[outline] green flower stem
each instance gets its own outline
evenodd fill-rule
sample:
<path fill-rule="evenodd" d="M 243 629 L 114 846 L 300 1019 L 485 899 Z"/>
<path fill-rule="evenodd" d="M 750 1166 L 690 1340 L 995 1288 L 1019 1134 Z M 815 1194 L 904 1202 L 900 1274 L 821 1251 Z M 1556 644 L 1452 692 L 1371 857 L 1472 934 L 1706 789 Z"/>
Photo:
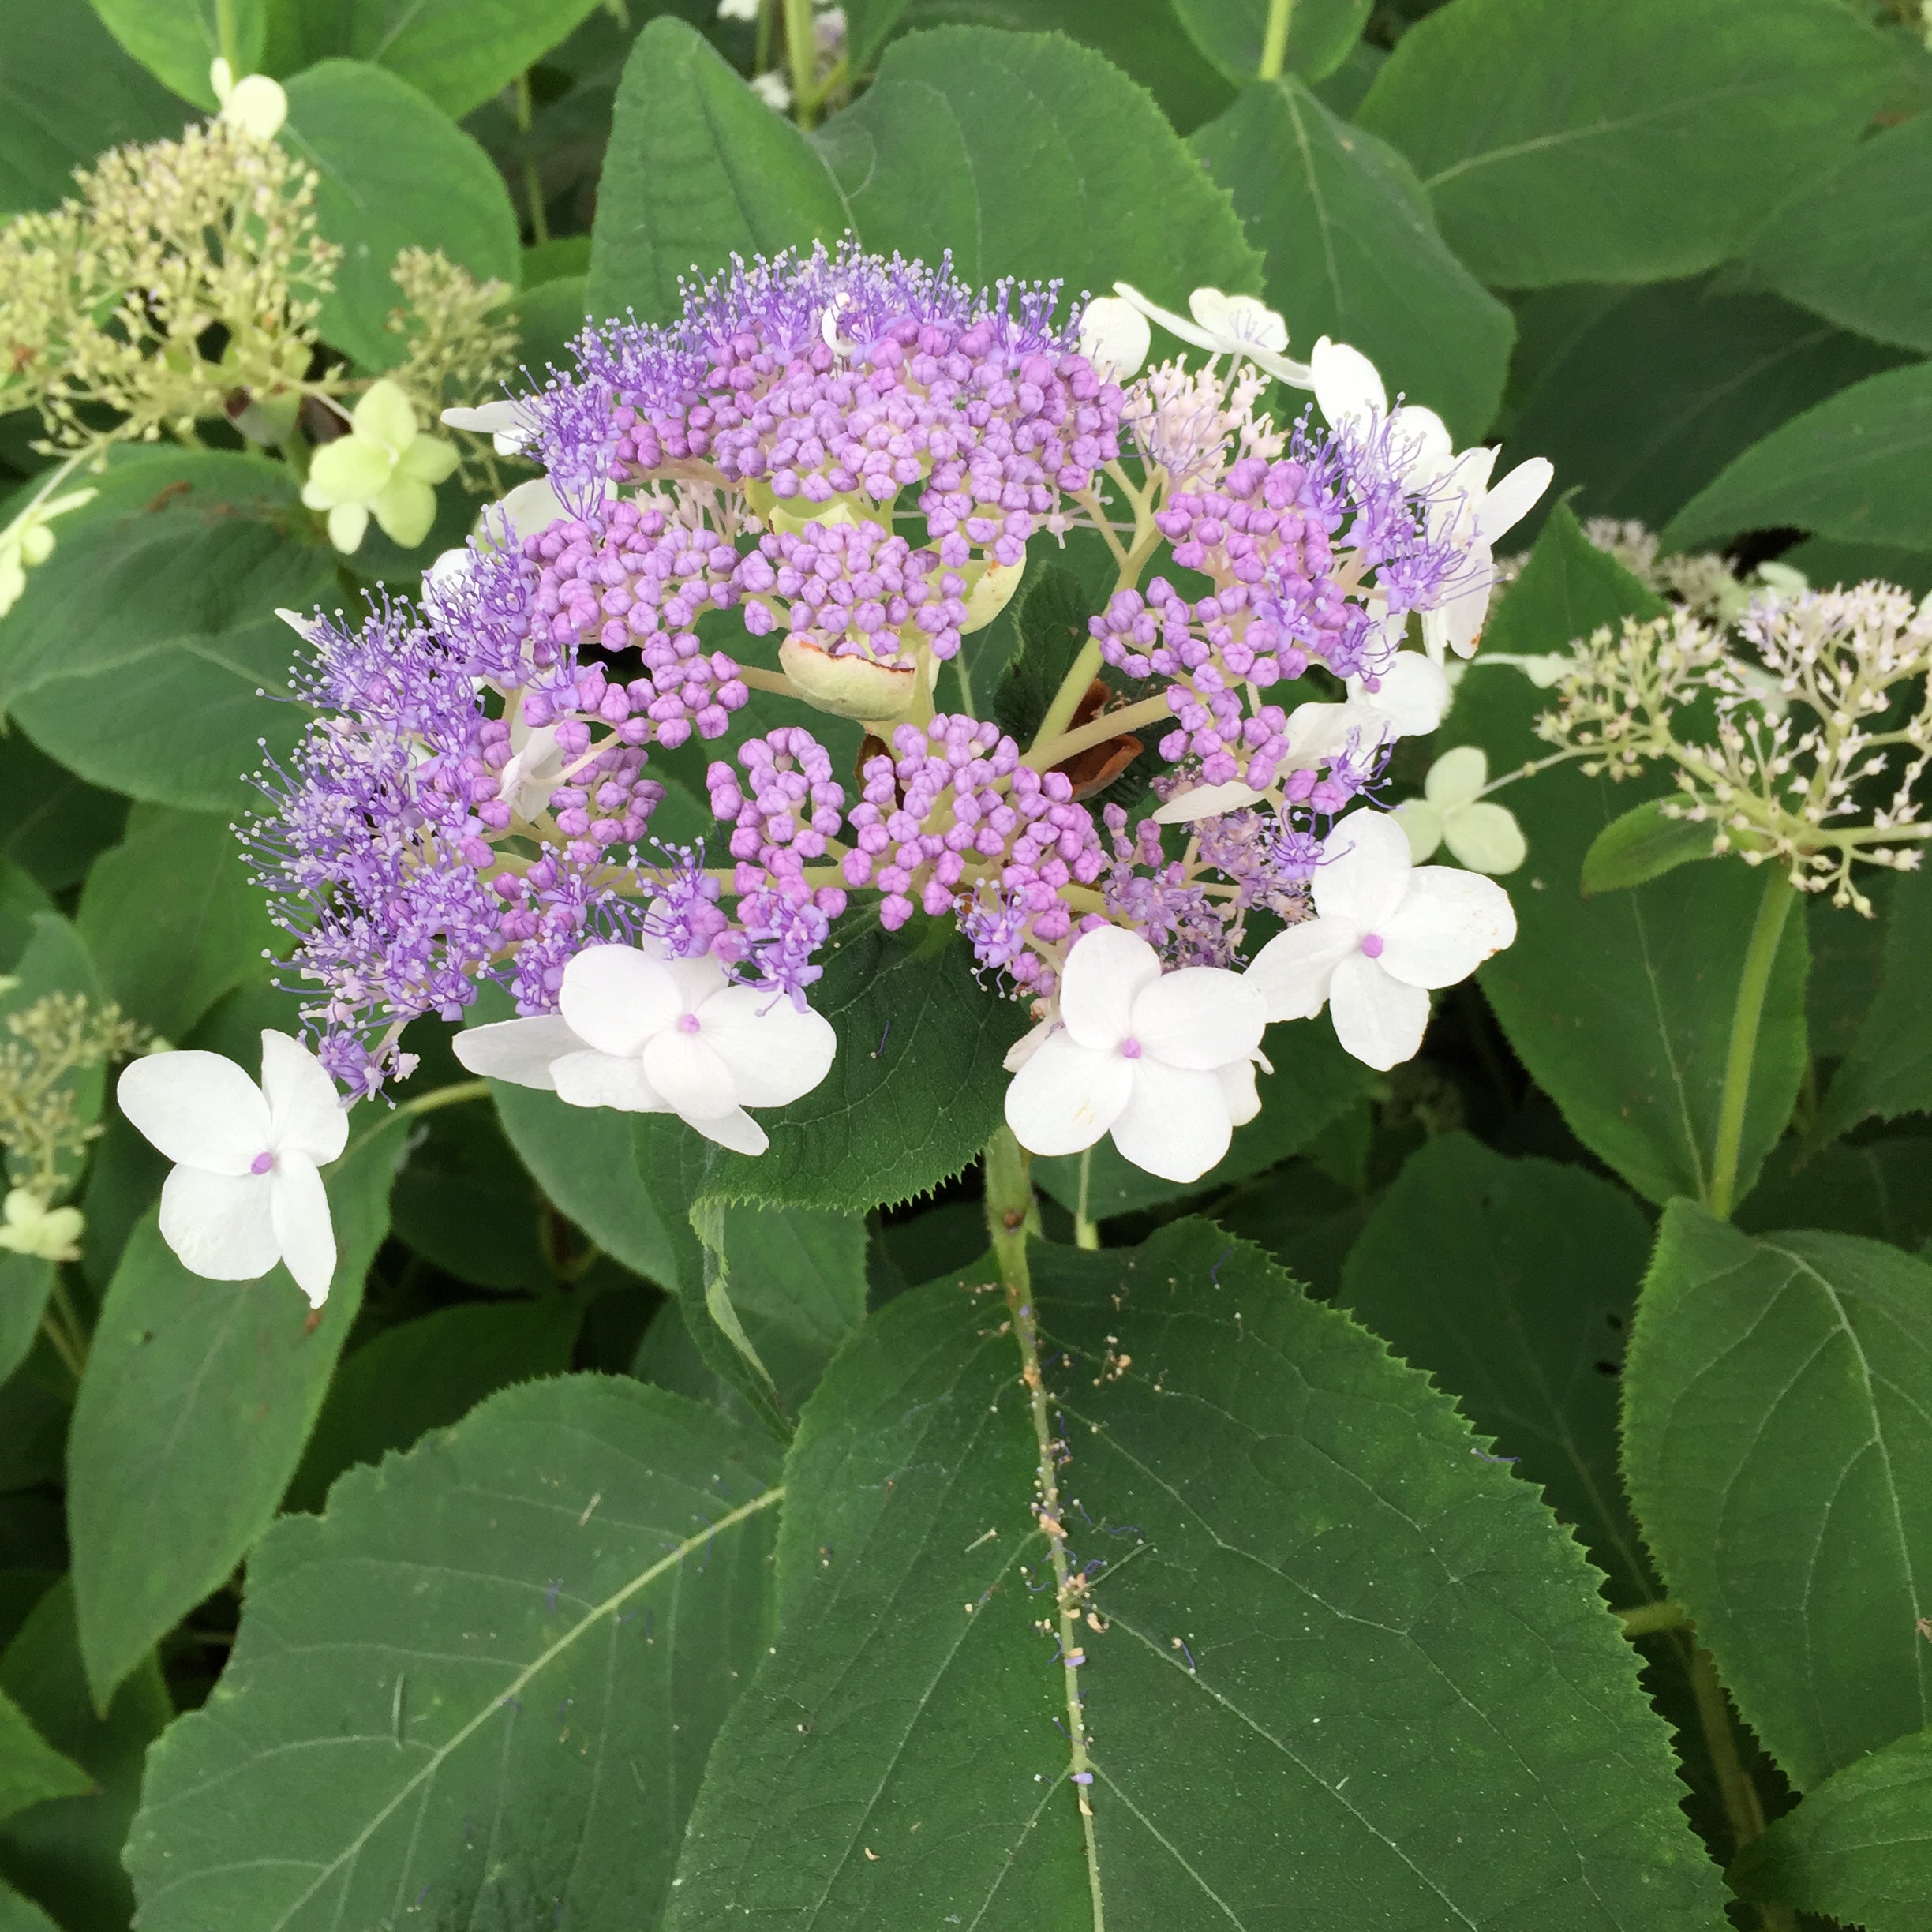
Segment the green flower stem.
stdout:
<path fill-rule="evenodd" d="M 1264 82 L 1278 80 L 1284 68 L 1293 0 L 1270 0 L 1257 77 Z"/>
<path fill-rule="evenodd" d="M 523 163 L 523 182 L 534 245 L 543 245 L 549 240 L 540 169 L 534 155 L 526 154 Z M 516 126 L 520 133 L 528 134 L 534 118 L 534 104 L 529 73 L 526 69 L 518 75 L 515 84 L 515 110 Z"/>
<path fill-rule="evenodd" d="M 1091 747 L 1103 743 L 1142 725 L 1170 719 L 1174 714 L 1165 692 L 1102 715 L 1075 730 L 1065 731 L 1063 719 L 1056 723 L 1054 713 L 1061 708 L 1058 695 L 1023 762 L 1035 770 L 1045 770 Z M 1070 717 L 1079 695 L 1085 691 L 1101 662 L 1097 644 L 1092 647 L 1092 665 L 1088 668 L 1086 650 L 1076 662 L 1069 683 L 1079 680 L 1074 700 L 1065 706 L 1065 716 Z"/>
<path fill-rule="evenodd" d="M 216 0 L 217 34 L 219 54 L 228 64 L 232 80 L 238 82 L 245 76 L 239 58 L 234 0 Z"/>
<path fill-rule="evenodd" d="M 1763 1834 L 1765 1821 L 1758 1794 L 1739 1757 L 1725 1692 L 1709 1653 L 1693 1639 L 1689 1642 L 1688 1669 L 1701 1725 L 1718 1782 L 1720 1799 L 1733 1840 L 1734 1854 Z M 1760 1907 L 1761 1923 L 1767 1932 L 1798 1932 L 1798 1919 L 1788 1907 L 1766 1904 Z"/>
<path fill-rule="evenodd" d="M 1098 1226 L 1089 1214 L 1089 1189 L 1092 1148 L 1089 1148 L 1080 1155 L 1077 1200 L 1075 1219 L 1076 1244 L 1084 1250 L 1098 1250 L 1101 1245 Z"/>
<path fill-rule="evenodd" d="M 416 1116 L 435 1111 L 444 1107 L 490 1097 L 490 1087 L 488 1080 L 480 1078 L 432 1089 L 398 1103 L 397 1112 Z"/>
<path fill-rule="evenodd" d="M 809 130 L 814 123 L 818 101 L 814 83 L 817 48 L 811 0 L 783 0 L 786 45 L 796 117 L 799 127 Z"/>
<path fill-rule="evenodd" d="M 1616 1612 L 1627 1637 L 1633 1638 L 1664 1632 L 1689 1630 L 1692 1622 L 1683 1606 L 1671 1600 L 1664 1599 Z"/>
<path fill-rule="evenodd" d="M 1055 1583 L 1069 1750 L 1068 1776 L 1076 1793 L 1084 1833 L 1094 1932 L 1105 1932 L 1092 1801 L 1093 1777 L 1078 1683 L 1078 1671 L 1084 1657 L 1080 1592 L 1076 1590 L 1066 1550 L 1058 1476 L 1059 1466 L 1041 1362 L 1037 1320 L 1032 1304 L 1027 1247 L 1028 1235 L 1039 1230 L 1038 1211 L 1029 1178 L 1030 1158 L 1009 1130 L 1002 1128 L 988 1144 L 984 1159 L 985 1197 L 989 1230 L 1009 1309 L 1009 1325 L 1021 1356 L 1021 1383 L 1027 1391 L 1038 1454 L 1035 1509 L 1039 1528 L 1046 1539 Z"/>
<path fill-rule="evenodd" d="M 1765 1000 L 1782 934 L 1795 892 L 1783 866 L 1774 865 L 1770 870 L 1749 942 L 1733 1016 L 1727 1056 L 1707 1207 L 1720 1219 L 1728 1219 L 1735 1204 L 1740 1149 L 1750 1080 Z"/>

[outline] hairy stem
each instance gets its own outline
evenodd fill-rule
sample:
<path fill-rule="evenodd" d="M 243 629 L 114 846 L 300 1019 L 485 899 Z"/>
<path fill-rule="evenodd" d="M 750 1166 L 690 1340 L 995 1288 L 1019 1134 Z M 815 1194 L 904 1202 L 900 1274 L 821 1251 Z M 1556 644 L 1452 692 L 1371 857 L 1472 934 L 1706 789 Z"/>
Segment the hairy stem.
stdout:
<path fill-rule="evenodd" d="M 1027 1245 L 1029 1232 L 1038 1230 L 1038 1215 L 1029 1177 L 1030 1159 L 1008 1129 L 1002 1129 L 987 1145 L 984 1162 L 986 1204 L 990 1234 L 1005 1294 L 1012 1332 L 1018 1346 L 1038 1454 L 1035 1511 L 1039 1526 L 1046 1538 L 1054 1581 L 1069 1748 L 1069 1777 L 1075 1789 L 1082 1824 L 1094 1932 L 1104 1932 L 1104 1916 L 1091 1795 L 1093 1777 L 1077 1673 L 1084 1659 L 1079 1601 L 1066 1550 L 1058 1476 L 1059 1463 L 1041 1365 L 1037 1320 L 1032 1303 Z"/>
<path fill-rule="evenodd" d="M 1795 893 L 1782 866 L 1770 869 L 1747 950 L 1728 1042 L 1707 1206 L 1720 1219 L 1728 1219 L 1735 1204 L 1740 1149 L 1751 1076 L 1765 997 L 1784 927 Z"/>
<path fill-rule="evenodd" d="M 1279 79 L 1284 66 L 1294 0 L 1270 0 L 1257 77 L 1264 82 Z"/>

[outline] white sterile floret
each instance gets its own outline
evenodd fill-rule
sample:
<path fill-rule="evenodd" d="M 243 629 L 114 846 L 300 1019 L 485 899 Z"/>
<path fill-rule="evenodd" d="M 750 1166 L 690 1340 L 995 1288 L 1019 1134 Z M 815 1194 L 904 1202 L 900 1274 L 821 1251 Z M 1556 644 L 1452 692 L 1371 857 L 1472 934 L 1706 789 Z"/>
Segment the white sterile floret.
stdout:
<path fill-rule="evenodd" d="M 535 416 L 526 404 L 513 399 L 504 399 L 472 407 L 450 407 L 440 411 L 440 421 L 447 426 L 492 436 L 496 453 L 505 456 L 520 454 L 536 443 L 541 431 Z"/>
<path fill-rule="evenodd" d="M 314 1307 L 324 1302 L 336 1265 L 336 1245 L 320 1166 L 339 1157 L 346 1143 L 349 1121 L 333 1083 L 313 1055 L 289 1035 L 264 1031 L 260 1084 L 227 1058 L 201 1050 L 152 1054 L 129 1064 L 120 1076 L 116 1097 L 128 1121 L 175 1165 L 162 1189 L 159 1231 L 184 1265 L 196 1274 L 219 1280 L 256 1279 L 283 1261 Z"/>
<path fill-rule="evenodd" d="M 1339 1043 L 1350 1054 L 1380 1070 L 1411 1058 L 1420 1047 L 1429 1014 L 1428 989 L 1457 983 L 1515 939 L 1516 923 L 1507 894 L 1489 878 L 1447 867 L 1413 868 L 1406 835 L 1395 821 L 1365 806 L 1339 821 L 1327 835 L 1311 888 L 1316 918 L 1286 929 L 1264 946 L 1245 977 L 1264 997 L 1269 1020 L 1315 1017 L 1328 1004 Z"/>
<path fill-rule="evenodd" d="M 455 447 L 421 431 L 408 397 L 398 384 L 384 377 L 373 383 L 354 407 L 349 432 L 316 450 L 301 495 L 305 506 L 327 513 L 328 535 L 335 549 L 348 554 L 360 547 L 372 514 L 383 532 L 402 548 L 413 548 L 429 534 L 436 517 L 435 485 L 447 478 L 458 465 Z"/>
<path fill-rule="evenodd" d="M 1192 321 L 1155 303 L 1130 284 L 1116 281 L 1115 293 L 1128 304 L 1181 340 L 1217 355 L 1242 357 L 1284 381 L 1305 388 L 1309 383 L 1309 368 L 1285 356 L 1289 335 L 1284 318 L 1254 296 L 1230 295 L 1215 288 L 1197 288 L 1189 298 Z"/>
<path fill-rule="evenodd" d="M 676 958 L 621 944 L 602 944 L 578 953 L 564 968 L 556 1015 L 531 1017 L 474 1028 L 455 1037 L 456 1057 L 474 1073 L 556 1092 L 567 1105 L 677 1114 L 700 1134 L 744 1155 L 760 1155 L 769 1137 L 744 1109 L 783 1106 L 815 1088 L 831 1069 L 837 1036 L 821 1014 L 795 1007 L 782 994 L 733 984 L 716 957 Z"/>
<path fill-rule="evenodd" d="M 1425 734 L 1438 728 L 1451 697 L 1447 680 L 1441 668 L 1422 654 L 1398 653 L 1379 672 L 1373 691 L 1361 676 L 1347 679 L 1346 702 L 1304 702 L 1288 715 L 1286 728 L 1290 748 L 1287 769 L 1324 763 L 1354 743 L 1354 757 L 1358 764 L 1378 747 L 1398 738 Z"/>
<path fill-rule="evenodd" d="M 1450 466 L 1454 445 L 1446 425 L 1435 412 L 1421 406 L 1404 405 L 1391 412 L 1383 381 L 1372 362 L 1358 350 L 1324 336 L 1318 339 L 1310 357 L 1311 386 L 1324 417 L 1335 431 L 1373 436 L 1387 421 L 1390 455 L 1399 478 L 1411 489 L 1425 489 Z"/>
<path fill-rule="evenodd" d="M 1526 858 L 1526 841 L 1515 815 L 1506 807 L 1481 797 L 1488 778 L 1486 758 L 1480 747 L 1467 745 L 1451 748 L 1435 762 L 1425 778 L 1424 798 L 1406 801 L 1396 807 L 1395 815 L 1407 837 L 1412 858 L 1418 865 L 1443 844 L 1461 864 L 1481 874 L 1501 874 L 1515 871 Z"/>
<path fill-rule="evenodd" d="M 80 1211 L 71 1206 L 49 1207 L 37 1193 L 28 1187 L 15 1187 L 9 1192 L 0 1210 L 0 1248 L 23 1256 L 58 1262 L 80 1259 L 79 1239 L 84 1225 Z"/>
<path fill-rule="evenodd" d="M 1163 825 L 1183 824 L 1243 810 L 1260 803 L 1264 795 L 1241 781 L 1234 780 L 1219 784 L 1197 785 L 1174 796 L 1159 807 L 1152 815 L 1155 822 Z"/>
<path fill-rule="evenodd" d="M 1005 1121 L 1023 1146 L 1039 1156 L 1077 1154 L 1110 1133 L 1121 1155 L 1147 1171 L 1178 1183 L 1195 1181 L 1226 1154 L 1233 1130 L 1260 1110 L 1253 1073 L 1266 1017 L 1262 998 L 1241 975 L 1216 968 L 1185 968 L 1163 974 L 1155 949 L 1139 936 L 1112 926 L 1095 928 L 1074 943 L 1060 982 L 1058 1020 L 1045 1023 L 1008 1055 L 1007 1066 L 1018 1069 L 1005 1096 Z"/>
<path fill-rule="evenodd" d="M 1146 315 L 1133 304 L 1118 297 L 1100 297 L 1089 301 L 1083 314 L 1079 340 L 1080 351 L 1101 372 L 1123 382 L 1136 375 L 1144 363 L 1151 346 L 1151 329 Z"/>
<path fill-rule="evenodd" d="M 210 84 L 219 105 L 219 118 L 264 142 L 273 140 L 286 121 L 288 108 L 286 93 L 278 82 L 265 75 L 253 74 L 235 80 L 227 59 L 218 56 L 211 65 Z"/>

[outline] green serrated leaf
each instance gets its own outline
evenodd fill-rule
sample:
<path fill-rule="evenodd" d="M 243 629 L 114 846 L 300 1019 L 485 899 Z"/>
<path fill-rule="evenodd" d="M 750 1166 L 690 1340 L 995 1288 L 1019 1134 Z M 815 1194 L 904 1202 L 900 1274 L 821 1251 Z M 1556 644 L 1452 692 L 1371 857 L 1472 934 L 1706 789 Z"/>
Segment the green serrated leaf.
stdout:
<path fill-rule="evenodd" d="M 1925 998 L 1924 964 L 1932 945 L 1932 874 L 1921 870 L 1904 874 L 1894 882 L 1885 919 L 1881 975 L 1876 994 L 1825 1095 L 1809 1140 L 1814 1145 L 1832 1140 L 1873 1114 L 1888 1119 L 1908 1113 L 1932 1110 L 1932 1010 Z"/>
<path fill-rule="evenodd" d="M 734 252 L 748 256 L 838 238 L 850 219 L 844 199 L 821 156 L 794 123 L 772 111 L 693 27 L 670 15 L 659 15 L 638 35 L 618 89 L 612 137 L 598 193 L 586 294 L 592 313 L 605 318 L 634 309 L 642 320 L 665 322 L 681 312 L 680 276 L 708 276 L 727 267 Z"/>
<path fill-rule="evenodd" d="M 1743 451 L 1672 518 L 1662 535 L 1667 549 L 1728 539 L 1742 531 L 1788 525 L 1853 544 L 1894 545 L 1922 552 L 1932 545 L 1932 362 L 1920 362 L 1878 374 L 1853 384 L 1790 421 Z"/>
<path fill-rule="evenodd" d="M 1671 1595 L 1687 1608 L 1742 1715 L 1798 1786 L 1807 1789 L 1873 1750 L 1932 1720 L 1932 1649 L 1916 1627 L 1932 1533 L 1932 1267 L 1875 1242 L 1812 1231 L 1751 1238 L 1684 1200 L 1666 1209 L 1624 1370 L 1624 1475 L 1638 1519 Z"/>
<path fill-rule="evenodd" d="M 1851 151 L 1886 88 L 1889 65 L 1880 38 L 1836 0 L 1457 0 L 1405 32 L 1361 108 L 1362 125 L 1406 152 L 1431 194 L 1451 248 L 1490 286 L 1540 287 L 1562 283 L 1651 281 L 1697 272 L 1732 255 L 1778 200 Z"/>
<path fill-rule="evenodd" d="M 345 250 L 316 324 L 322 337 L 371 371 L 393 367 L 406 352 L 403 337 L 384 326 L 402 298 L 391 275 L 399 250 L 411 246 L 438 250 L 481 279 L 496 278 L 514 289 L 520 276 L 518 221 L 501 177 L 481 148 L 421 90 L 388 67 L 331 58 L 288 81 L 289 114 L 281 141 L 320 175 L 315 211 L 322 234 Z"/>
<path fill-rule="evenodd" d="M 1675 801 L 1653 798 L 1614 818 L 1592 841 L 1584 856 L 1579 877 L 1583 897 L 1633 887 L 1662 876 L 1683 864 L 1711 857 L 1714 833 L 1709 824 L 1687 820 Z"/>
<path fill-rule="evenodd" d="M 343 1478 L 324 1516 L 279 1522 L 251 1561 L 248 1601 L 231 1661 L 205 1710 L 182 1719 L 156 1749 L 128 1851 L 146 1932 L 327 1932 L 414 1912 L 426 1924 L 573 1925 L 594 1932 L 655 1925 L 713 1735 L 769 1640 L 769 1546 L 778 1474 L 771 1445 L 698 1406 L 632 1382 L 579 1376 L 507 1391 L 406 1457 Z"/>
<path fill-rule="evenodd" d="M 815 137 L 844 194 L 852 223 L 868 249 L 936 261 L 949 249 L 961 279 L 978 284 L 1005 275 L 1060 279 L 1069 293 L 1103 292 L 1124 278 L 1161 300 L 1181 303 L 1196 285 L 1258 292 L 1261 267 L 1224 192 L 1209 182 L 1146 93 L 1098 54 L 1055 34 L 1017 34 L 960 26 L 910 35 L 887 47 L 872 88 Z"/>
<path fill-rule="evenodd" d="M 778 1647 L 719 1735 L 682 1860 L 667 1932 L 723 1924 L 748 1907 L 771 1927 L 893 1932 L 951 1913 L 990 1932 L 1105 1923 L 1114 1932 L 1228 1923 L 1593 1925 L 1660 1932 L 1713 1923 L 1717 1887 L 1671 1795 L 1667 1743 L 1580 1555 L 1521 1483 L 1480 1461 L 1452 1405 L 1345 1316 L 1307 1301 L 1260 1257 L 1204 1222 L 1179 1222 L 1137 1251 L 1031 1250 L 1053 1427 L 1065 1431 L 1067 1529 L 1095 1614 L 1078 1641 L 1093 1782 L 1070 1786 L 1066 1669 L 1037 1620 L 1054 1615 L 1046 1539 L 1032 1510 L 1042 1450 L 999 1297 L 938 1282 L 889 1303 L 833 1365 L 790 1453 L 778 1565 Z M 1078 1807 L 1094 1811 L 1091 1877 Z"/>
<path fill-rule="evenodd" d="M 93 1780 L 85 1771 L 47 1743 L 15 1702 L 0 1689 L 0 1819 L 46 1800 L 79 1795 L 93 1790 Z"/>
<path fill-rule="evenodd" d="M 1409 1162 L 1375 1211 L 1346 1262 L 1339 1299 L 1370 1329 L 1458 1400 L 1474 1425 L 1578 1533 L 1621 1608 L 1657 1594 L 1621 1488 L 1617 1462 L 1618 1368 L 1651 1236 L 1644 1217 L 1626 1193 L 1578 1167 L 1537 1159 L 1508 1160 L 1459 1132 L 1428 1142 Z"/>
<path fill-rule="evenodd" d="M 387 1229 L 388 1190 L 411 1123 L 399 1114 L 358 1139 L 326 1177 L 340 1258 L 329 1297 L 316 1322 L 283 1267 L 254 1282 L 212 1281 L 190 1273 L 167 1249 L 152 1216 L 129 1238 L 103 1302 L 75 1410 L 69 1445 L 68 1506 L 82 1650 L 97 1706 L 104 1705 L 129 1671 L 185 1612 L 227 1578 L 265 1530 L 295 1470 L 360 1301 L 364 1275 Z"/>
<path fill-rule="evenodd" d="M 1727 1879 L 1743 1897 L 1857 1924 L 1868 1932 L 1919 1932 L 1932 1890 L 1932 1732 L 1923 1730 L 1900 1739 L 1829 1777 L 1739 1853 L 1727 1871 Z"/>
<path fill-rule="evenodd" d="M 268 0 L 93 0 L 94 8 L 124 50 L 174 92 L 206 111 L 219 107 L 209 77 L 212 62 L 224 52 L 223 26 L 230 36 L 230 51 L 234 77 L 260 71 L 266 37 Z"/>
<path fill-rule="evenodd" d="M 1477 440 L 1492 422 L 1502 393 L 1515 329 L 1508 309 L 1485 290 L 1442 242 L 1428 198 L 1402 155 L 1365 129 L 1342 121 L 1294 77 L 1250 86 L 1226 113 L 1196 133 L 1190 144 L 1216 181 L 1230 191 L 1251 240 L 1265 253 L 1267 300 L 1284 315 L 1298 354 L 1325 335 L 1357 346 L 1377 365 L 1391 390 L 1440 413 L 1459 443 Z"/>

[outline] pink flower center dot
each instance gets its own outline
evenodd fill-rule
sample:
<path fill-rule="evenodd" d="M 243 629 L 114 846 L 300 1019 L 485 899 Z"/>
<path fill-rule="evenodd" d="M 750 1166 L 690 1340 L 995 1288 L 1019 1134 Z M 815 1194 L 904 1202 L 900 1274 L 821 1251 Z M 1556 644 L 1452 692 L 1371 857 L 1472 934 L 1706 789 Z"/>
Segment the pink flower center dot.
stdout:
<path fill-rule="evenodd" d="M 695 1013 L 687 1013 L 680 1016 L 676 1024 L 679 1031 L 688 1035 L 694 1035 L 701 1032 L 701 1022 Z"/>
<path fill-rule="evenodd" d="M 1372 959 L 1380 957 L 1384 949 L 1384 941 L 1380 935 L 1372 933 L 1363 937 L 1361 942 L 1361 952 Z"/>
<path fill-rule="evenodd" d="M 251 1173 L 258 1176 L 264 1174 L 271 1171 L 274 1165 L 274 1156 L 271 1151 L 264 1151 L 255 1156 L 251 1164 Z"/>
<path fill-rule="evenodd" d="M 1130 1036 L 1122 1041 L 1120 1048 L 1121 1056 L 1130 1060 L 1136 1060 L 1142 1056 L 1143 1049 L 1140 1042 L 1136 1039 Z"/>

